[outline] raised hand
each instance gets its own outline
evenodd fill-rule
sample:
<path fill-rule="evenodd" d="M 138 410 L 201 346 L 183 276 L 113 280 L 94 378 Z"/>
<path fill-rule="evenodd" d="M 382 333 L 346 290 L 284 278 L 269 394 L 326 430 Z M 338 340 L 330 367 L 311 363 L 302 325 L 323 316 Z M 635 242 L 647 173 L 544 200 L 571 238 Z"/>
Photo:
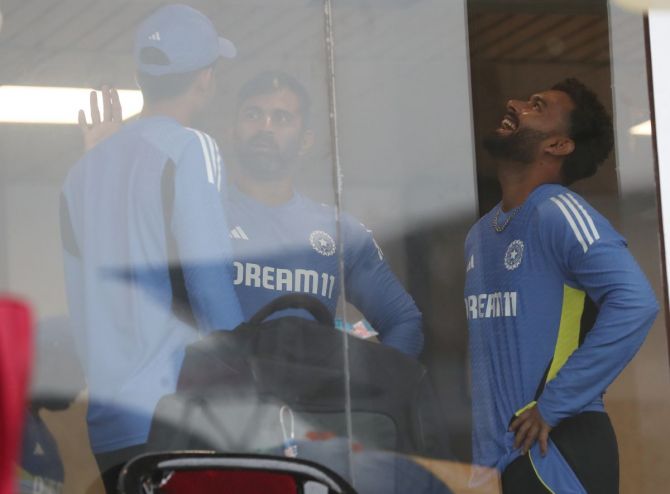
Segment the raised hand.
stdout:
<path fill-rule="evenodd" d="M 84 111 L 80 108 L 78 116 L 79 126 L 82 132 L 86 152 L 90 150 L 102 141 L 116 132 L 122 127 L 122 109 L 118 93 L 115 89 L 105 85 L 101 90 L 103 105 L 103 114 L 101 119 L 100 112 L 98 104 L 96 91 L 91 91 L 90 96 L 90 102 L 91 124 L 87 123 Z"/>

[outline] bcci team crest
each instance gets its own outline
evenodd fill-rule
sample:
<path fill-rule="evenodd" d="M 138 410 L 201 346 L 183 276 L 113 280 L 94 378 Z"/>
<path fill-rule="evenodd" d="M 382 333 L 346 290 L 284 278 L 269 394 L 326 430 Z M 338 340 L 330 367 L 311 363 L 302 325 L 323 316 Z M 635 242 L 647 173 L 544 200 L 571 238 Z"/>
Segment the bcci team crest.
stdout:
<path fill-rule="evenodd" d="M 504 263 L 507 270 L 513 270 L 519 267 L 522 261 L 524 249 L 524 245 L 523 241 L 519 240 L 515 240 L 511 242 L 506 251 L 504 259 Z"/>
<path fill-rule="evenodd" d="M 311 233 L 309 238 L 311 245 L 315 251 L 324 256 L 331 256 L 335 253 L 336 249 L 336 245 L 334 240 L 329 234 L 325 232 L 320 230 L 316 230 Z"/>

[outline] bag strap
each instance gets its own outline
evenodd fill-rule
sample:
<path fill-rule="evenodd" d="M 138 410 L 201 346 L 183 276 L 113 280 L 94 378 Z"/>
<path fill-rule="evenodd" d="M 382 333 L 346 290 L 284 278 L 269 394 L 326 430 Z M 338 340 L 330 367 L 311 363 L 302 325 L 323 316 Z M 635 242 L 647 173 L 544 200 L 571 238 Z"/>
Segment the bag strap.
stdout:
<path fill-rule="evenodd" d="M 260 324 L 273 314 L 280 311 L 288 309 L 302 309 L 307 311 L 320 323 L 330 326 L 334 326 L 334 319 L 328 308 L 317 298 L 304 294 L 286 294 L 273 300 L 260 309 L 255 315 L 250 318 L 249 323 L 254 324 Z"/>

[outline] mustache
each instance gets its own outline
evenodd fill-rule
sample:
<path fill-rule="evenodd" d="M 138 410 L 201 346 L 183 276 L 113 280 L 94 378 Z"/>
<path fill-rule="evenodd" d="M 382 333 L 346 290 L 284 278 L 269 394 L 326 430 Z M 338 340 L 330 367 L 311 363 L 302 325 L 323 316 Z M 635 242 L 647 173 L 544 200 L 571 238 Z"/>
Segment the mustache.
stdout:
<path fill-rule="evenodd" d="M 279 146 L 271 135 L 267 133 L 259 133 L 249 139 L 246 143 L 246 147 L 266 147 L 270 148 L 274 150 L 279 150 Z"/>

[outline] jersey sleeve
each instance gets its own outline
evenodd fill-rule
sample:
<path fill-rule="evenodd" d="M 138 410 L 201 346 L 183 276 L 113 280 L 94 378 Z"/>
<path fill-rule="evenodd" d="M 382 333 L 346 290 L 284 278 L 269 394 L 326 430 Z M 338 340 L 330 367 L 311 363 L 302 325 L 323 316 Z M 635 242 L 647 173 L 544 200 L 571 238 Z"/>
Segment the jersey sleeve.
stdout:
<path fill-rule="evenodd" d="M 391 270 L 370 231 L 352 219 L 344 232 L 345 248 L 345 284 L 347 300 L 359 309 L 379 334 L 383 343 L 411 356 L 418 356 L 423 347 L 422 316 L 414 301 Z"/>
<path fill-rule="evenodd" d="M 216 329 L 233 329 L 243 320 L 238 300 L 233 287 L 231 247 L 225 213 L 220 194 L 222 175 L 222 162 L 214 141 L 206 134 L 195 132 L 195 137 L 185 148 L 174 171 L 174 201 L 171 222 L 172 233 L 176 242 L 178 259 L 183 271 L 187 294 L 192 310 L 200 328 L 205 331 Z"/>
<path fill-rule="evenodd" d="M 540 241 L 547 260 L 562 272 L 567 284 L 584 291 L 598 307 L 598 317 L 582 343 L 568 358 L 555 377 L 547 383 L 537 402 L 541 415 L 549 425 L 555 426 L 563 419 L 577 413 L 602 394 L 633 357 L 643 342 L 659 310 L 653 290 L 628 249 L 625 241 L 601 215 L 575 194 L 567 192 L 554 197 L 539 208 L 535 219 Z"/>

